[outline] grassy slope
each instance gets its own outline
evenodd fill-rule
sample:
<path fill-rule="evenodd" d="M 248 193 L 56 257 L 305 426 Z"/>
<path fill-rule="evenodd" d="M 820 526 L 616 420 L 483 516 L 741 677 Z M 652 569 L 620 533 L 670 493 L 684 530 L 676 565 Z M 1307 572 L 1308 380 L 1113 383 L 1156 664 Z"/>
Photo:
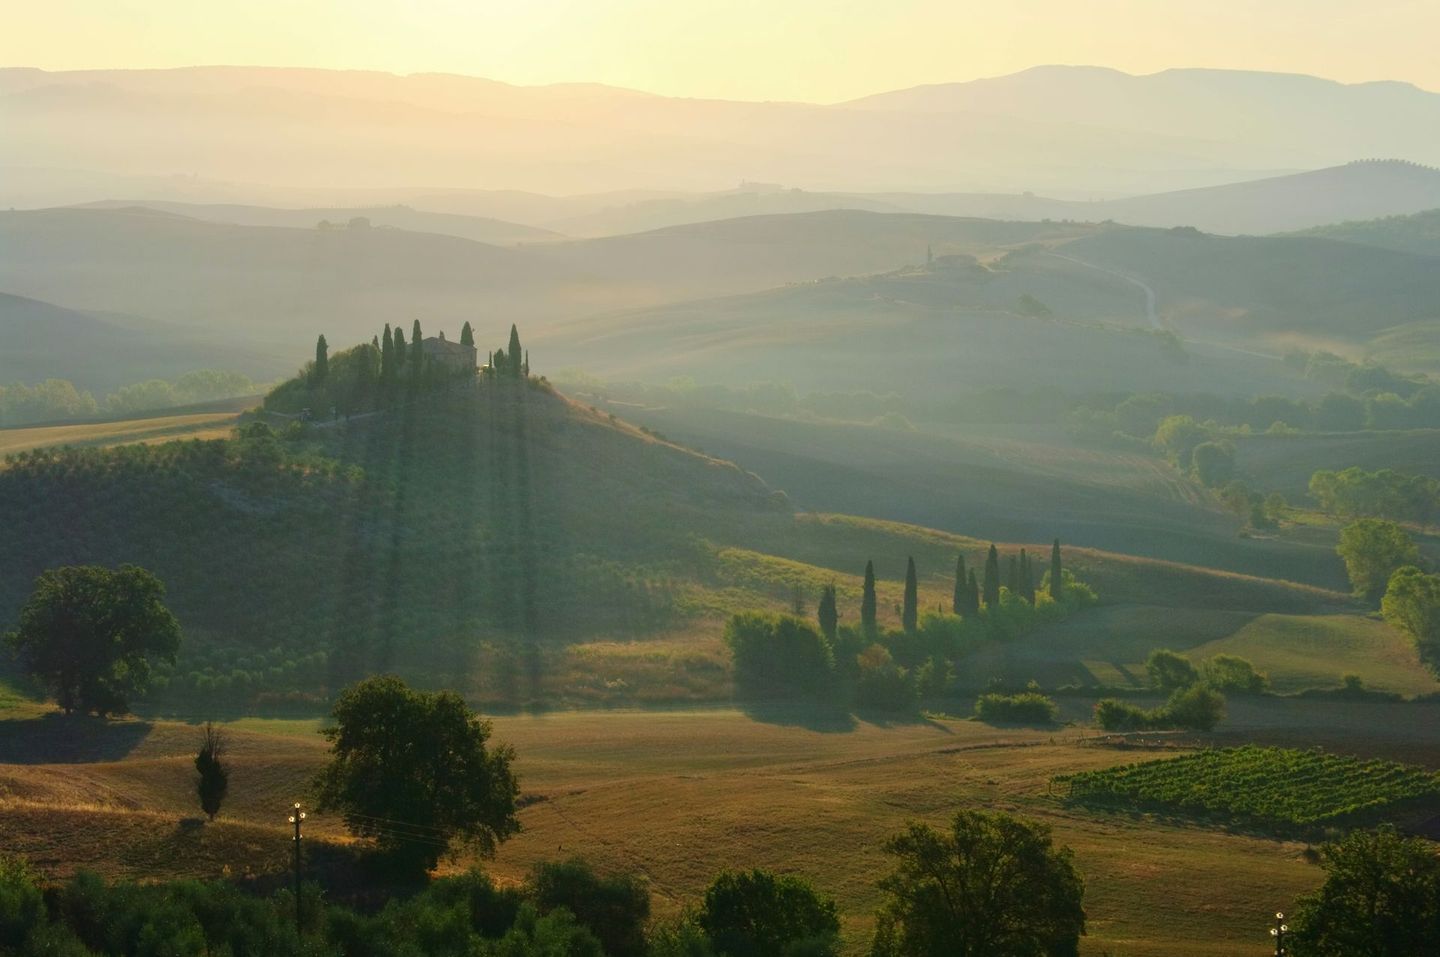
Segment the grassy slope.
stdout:
<path fill-rule="evenodd" d="M 533 862 L 579 853 L 605 867 L 639 870 L 649 877 L 658 915 L 673 915 L 694 899 L 721 866 L 758 865 L 807 874 L 841 902 L 848 954 L 863 953 L 878 896 L 873 882 L 886 866 L 878 842 L 912 818 L 940 823 L 958 807 L 988 807 L 1035 816 L 1054 826 L 1058 841 L 1073 847 L 1086 880 L 1090 930 L 1084 954 L 1228 956 L 1254 941 L 1266 915 L 1319 882 L 1319 871 L 1301 860 L 1299 845 L 1133 816 L 1099 815 L 1064 808 L 1045 793 L 1051 775 L 1136 760 L 1136 752 L 1090 746 L 1074 731 L 1030 731 L 943 720 L 896 725 L 827 723 L 794 713 L 757 721 L 736 711 L 571 713 L 496 718 L 496 738 L 516 746 L 523 793 L 540 798 L 521 813 L 524 830 L 489 867 L 504 879 L 519 879 Z M 127 722 L 88 725 L 77 734 L 56 719 L 31 716 L 0 720 L 0 837 L 56 875 L 87 865 L 113 875 L 219 874 L 281 869 L 289 847 L 282 814 L 323 757 L 320 739 L 298 723 L 240 722 L 230 727 L 235 769 L 222 824 L 186 829 L 178 820 L 193 813 L 189 759 L 198 731 L 191 725 Z M 1298 722 L 1309 725 L 1309 740 L 1343 750 L 1352 742 L 1426 719 L 1410 706 L 1371 706 L 1355 714 L 1329 702 L 1284 702 L 1244 711 L 1216 740 L 1284 740 Z M 1400 757 L 1440 764 L 1433 741 L 1420 741 Z M 333 818 L 315 814 L 307 824 L 315 837 L 339 838 Z"/>
<path fill-rule="evenodd" d="M 1306 582 L 1333 589 L 1346 587 L 1342 565 L 1333 552 L 1333 542 L 1293 538 L 1240 539 L 1237 519 L 1159 460 L 1149 455 L 1077 446 L 1056 429 L 1018 426 L 995 428 L 922 424 L 919 431 L 906 432 L 856 425 L 810 422 L 739 413 L 675 408 L 627 410 L 627 414 L 663 433 L 739 463 L 763 475 L 801 507 L 824 511 L 880 516 L 1007 541 L 1048 541 L 1054 537 L 1111 551 Z"/>
<path fill-rule="evenodd" d="M 1305 500 L 1309 481 L 1315 470 L 1326 469 L 1338 471 L 1354 465 L 1367 470 L 1388 468 L 1407 473 L 1440 477 L 1440 430 L 1422 430 L 1294 435 L 1259 435 L 1234 437 L 1238 468 L 1256 488 L 1280 491 L 1297 504 Z"/>
<path fill-rule="evenodd" d="M 228 437 L 236 424 L 237 416 L 235 412 L 218 412 L 154 417 L 86 424 L 0 429 L 0 457 L 34 449 L 62 446 L 88 446 L 109 447 L 132 444 L 149 444 L 180 439 L 211 439 Z"/>

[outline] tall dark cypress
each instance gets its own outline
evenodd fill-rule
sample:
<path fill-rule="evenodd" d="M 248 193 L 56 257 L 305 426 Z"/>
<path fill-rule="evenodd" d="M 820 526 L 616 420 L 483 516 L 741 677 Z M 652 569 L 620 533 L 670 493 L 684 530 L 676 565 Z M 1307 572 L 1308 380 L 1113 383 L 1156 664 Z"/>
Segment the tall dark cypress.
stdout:
<path fill-rule="evenodd" d="M 957 555 L 952 601 L 952 613 L 958 615 L 964 614 L 966 609 L 965 591 L 967 584 L 966 571 L 963 553 Z"/>
<path fill-rule="evenodd" d="M 422 348 L 422 335 L 420 322 L 417 318 L 413 323 L 410 350 L 410 359 L 412 371 L 412 375 L 418 375 L 421 368 L 423 355 Z"/>
<path fill-rule="evenodd" d="M 392 379 L 394 372 L 394 356 L 392 332 L 388 322 L 385 326 L 380 345 L 381 365 L 381 377 L 385 380 Z"/>
<path fill-rule="evenodd" d="M 510 371 L 512 376 L 519 378 L 523 375 L 524 362 L 525 360 L 516 325 L 512 324 L 508 348 L 507 367 Z"/>
<path fill-rule="evenodd" d="M 1008 556 L 1006 585 L 1011 594 L 1018 597 L 1020 593 L 1020 581 L 1018 557 L 1015 555 Z"/>
<path fill-rule="evenodd" d="M 1019 564 L 1020 584 L 1019 595 L 1032 604 L 1035 600 L 1035 588 L 1031 562 L 1025 549 L 1021 548 Z"/>
<path fill-rule="evenodd" d="M 1058 538 L 1053 541 L 1050 564 L 1049 589 L 1050 597 L 1056 601 L 1062 600 L 1063 594 L 1062 566 L 1061 561 L 1060 542 Z"/>
<path fill-rule="evenodd" d="M 992 543 L 988 552 L 984 571 L 983 600 L 987 609 L 995 608 L 999 605 L 1000 589 L 1000 571 L 997 547 Z"/>
<path fill-rule="evenodd" d="M 393 331 L 393 364 L 394 374 L 398 375 L 402 371 L 408 356 L 408 352 L 403 330 L 397 325 Z"/>
<path fill-rule="evenodd" d="M 460 345 L 474 347 L 475 343 L 472 326 L 468 320 L 462 326 L 460 337 Z"/>
<path fill-rule="evenodd" d="M 877 620 L 877 604 L 875 578 L 873 561 L 867 561 L 865 572 L 860 615 L 862 629 L 867 636 L 873 638 L 878 634 Z"/>
<path fill-rule="evenodd" d="M 837 592 L 834 584 L 829 584 L 823 587 L 817 610 L 818 624 L 826 638 L 833 643 L 836 639 L 838 630 L 838 615 Z"/>
<path fill-rule="evenodd" d="M 328 376 L 328 345 L 324 334 L 319 334 L 315 349 L 315 363 L 313 369 L 313 378 L 317 384 L 325 382 Z"/>
<path fill-rule="evenodd" d="M 981 603 L 981 591 L 976 570 L 972 568 L 969 571 L 965 597 L 966 601 L 966 610 L 969 615 L 978 615 Z"/>
<path fill-rule="evenodd" d="M 918 580 L 916 567 L 913 557 L 909 557 L 907 564 L 902 615 L 902 627 L 907 633 L 914 634 L 918 628 Z"/>

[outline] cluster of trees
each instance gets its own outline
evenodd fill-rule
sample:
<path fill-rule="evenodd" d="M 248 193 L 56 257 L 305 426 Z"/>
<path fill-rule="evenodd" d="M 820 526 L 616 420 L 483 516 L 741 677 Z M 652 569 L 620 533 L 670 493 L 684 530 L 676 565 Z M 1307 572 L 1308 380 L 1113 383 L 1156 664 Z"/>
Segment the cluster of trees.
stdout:
<path fill-rule="evenodd" d="M 489 354 L 488 362 L 486 368 L 487 374 L 501 378 L 526 379 L 529 375 L 528 351 L 522 348 L 517 328 L 513 323 L 509 339 L 506 346 Z"/>
<path fill-rule="evenodd" d="M 1349 519 L 1369 517 L 1424 524 L 1435 523 L 1440 517 L 1440 480 L 1418 475 L 1409 475 L 1389 469 L 1368 472 L 1358 467 L 1351 467 L 1338 472 L 1323 469 L 1314 473 L 1309 481 L 1309 493 L 1326 513 Z"/>
<path fill-rule="evenodd" d="M 1156 708 L 1148 709 L 1114 698 L 1105 698 L 1095 704 L 1094 713 L 1097 724 L 1109 731 L 1127 731 L 1173 729 L 1211 731 L 1225 716 L 1225 692 L 1248 694 L 1260 693 L 1268 683 L 1266 676 L 1255 671 L 1253 664 L 1241 657 L 1222 654 L 1214 656 L 1198 668 L 1186 657 L 1166 649 L 1152 651 L 1146 663 L 1147 677 L 1153 689 L 1170 695 L 1164 704 Z"/>
<path fill-rule="evenodd" d="M 652 923 L 649 888 L 634 874 L 600 875 L 582 860 L 540 863 L 522 885 L 499 887 L 479 870 L 432 881 L 417 893 L 394 898 L 375 914 L 323 902 L 315 885 L 304 886 L 299 909 L 290 890 L 263 897 L 222 882 L 109 883 L 86 873 L 50 890 L 24 861 L 0 856 L 0 946 L 17 957 L 225 953 L 237 957 L 396 957 L 837 957 L 841 949 L 839 912 L 833 900 L 802 878 L 758 869 L 722 872 L 678 919 Z M 895 866 L 878 884 L 884 895 L 871 952 L 877 957 L 927 957 L 939 953 L 976 957 L 1004 954 L 1075 954 L 1085 928 L 1084 887 L 1069 848 L 1055 848 L 1048 826 L 1004 814 L 963 811 L 943 831 L 915 822 L 883 845 Z"/>
<path fill-rule="evenodd" d="M 1419 549 L 1405 530 L 1393 521 L 1366 518 L 1349 524 L 1341 530 L 1336 550 L 1344 562 L 1355 595 L 1375 602 L 1382 596 L 1393 574 L 1404 566 L 1418 566 L 1420 560 Z"/>
<path fill-rule="evenodd" d="M 1040 622 L 1057 620 L 1096 601 L 1094 593 L 1063 567 L 1058 539 L 1053 545 L 1048 568 L 1037 584 L 1034 564 L 1024 548 L 1002 564 L 997 547 L 990 546 L 982 572 L 967 568 L 963 555 L 957 556 L 949 611 L 921 612 L 917 569 L 913 558 L 907 562 L 899 629 L 881 629 L 874 562 L 866 562 L 857 626 L 841 625 L 836 586 L 822 588 L 814 624 L 794 615 L 773 615 L 755 612 L 735 615 L 726 627 L 725 639 L 733 657 L 737 690 L 747 698 L 783 698 L 798 694 L 833 703 L 896 710 L 912 709 L 920 698 L 945 695 L 955 683 L 955 661 L 979 641 L 1016 638 Z"/>
<path fill-rule="evenodd" d="M 1055 701 L 1036 690 L 1030 690 L 1016 694 L 986 693 L 977 699 L 974 710 L 976 717 L 985 722 L 1001 724 L 1051 724 L 1059 711 Z"/>
<path fill-rule="evenodd" d="M 279 385 L 266 396 L 265 406 L 268 410 L 290 413 L 309 407 L 323 413 L 332 408 L 343 414 L 361 413 L 387 407 L 416 392 L 447 388 L 457 380 L 473 376 L 476 370 L 459 370 L 431 360 L 424 353 L 421 323 L 417 318 L 413 323 L 408 341 L 403 327 L 386 324 L 382 333 L 355 347 L 332 354 L 324 334 L 317 338 L 314 360 L 304 366 L 296 377 Z M 509 349 L 516 357 L 512 367 L 506 350 L 491 354 L 487 370 L 518 377 L 528 373 L 528 356 L 521 348 L 517 329 L 512 325 Z M 458 344 L 475 348 L 475 335 L 468 320 L 462 327 Z"/>
<path fill-rule="evenodd" d="M 218 370 L 199 370 L 187 373 L 172 381 L 153 379 L 124 386 L 100 400 L 67 380 L 49 379 L 34 385 L 16 384 L 0 385 L 0 427 L 11 427 L 33 423 L 92 417 L 104 414 L 125 415 L 254 394 L 262 388 L 242 373 Z"/>
<path fill-rule="evenodd" d="M 1330 382 L 1344 391 L 1330 391 L 1314 402 L 1278 396 L 1232 397 L 1199 394 L 1137 393 L 1121 397 L 1101 396 L 1084 399 L 1057 413 L 1062 424 L 1077 437 L 1129 445 L 1155 440 L 1161 424 L 1170 418 L 1183 418 L 1203 428 L 1207 434 L 1307 431 L 1336 432 L 1434 427 L 1440 423 L 1440 385 L 1422 377 L 1400 377 L 1378 366 L 1357 366 L 1346 363 L 1347 373 Z"/>

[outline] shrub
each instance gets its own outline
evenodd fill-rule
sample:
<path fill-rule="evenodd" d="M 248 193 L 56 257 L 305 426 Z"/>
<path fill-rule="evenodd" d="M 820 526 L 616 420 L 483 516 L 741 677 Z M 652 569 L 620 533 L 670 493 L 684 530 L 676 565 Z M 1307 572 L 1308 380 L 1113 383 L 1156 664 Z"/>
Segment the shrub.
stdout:
<path fill-rule="evenodd" d="M 1192 663 L 1185 657 L 1167 649 L 1157 649 L 1150 654 L 1145 666 L 1150 685 L 1159 690 L 1169 692 L 1191 686 L 1199 680 L 1199 673 Z"/>
<path fill-rule="evenodd" d="M 1219 691 L 1246 694 L 1259 694 L 1269 685 L 1267 675 L 1257 672 L 1249 660 L 1238 656 L 1218 654 L 1204 663 L 1202 667 L 1203 679 L 1207 685 Z"/>
<path fill-rule="evenodd" d="M 1104 729 L 1110 731 L 1130 731 L 1145 730 L 1151 727 L 1152 712 L 1115 698 L 1107 698 L 1097 702 L 1094 709 L 1095 720 Z"/>
<path fill-rule="evenodd" d="M 834 902 L 818 893 L 808 882 L 794 876 L 779 876 L 756 868 L 747 872 L 726 872 L 719 875 L 708 888 L 696 921 L 724 957 L 830 957 L 839 952 L 839 922 Z"/>
<path fill-rule="evenodd" d="M 1155 717 L 1166 726 L 1190 730 L 1211 731 L 1225 715 L 1225 699 L 1220 693 L 1204 685 L 1197 684 L 1188 688 L 1177 690 Z"/>
<path fill-rule="evenodd" d="M 883 645 L 875 644 L 865 649 L 857 658 L 856 703 L 861 706 L 891 711 L 905 711 L 914 709 L 917 701 L 917 691 L 912 675 L 895 663 L 889 651 Z"/>
<path fill-rule="evenodd" d="M 1058 711 L 1056 703 L 1049 697 L 1033 691 L 1013 695 L 985 694 L 978 698 L 975 705 L 975 714 L 980 720 L 992 723 L 1037 724 L 1048 724 L 1054 721 Z"/>
<path fill-rule="evenodd" d="M 533 897 L 544 914 L 559 908 L 566 909 L 599 940 L 607 957 L 644 957 L 647 950 L 644 931 L 650 912 L 649 894 L 643 883 L 631 874 L 601 877 L 583 860 L 574 859 L 559 863 L 542 863 L 533 870 L 530 884 Z"/>

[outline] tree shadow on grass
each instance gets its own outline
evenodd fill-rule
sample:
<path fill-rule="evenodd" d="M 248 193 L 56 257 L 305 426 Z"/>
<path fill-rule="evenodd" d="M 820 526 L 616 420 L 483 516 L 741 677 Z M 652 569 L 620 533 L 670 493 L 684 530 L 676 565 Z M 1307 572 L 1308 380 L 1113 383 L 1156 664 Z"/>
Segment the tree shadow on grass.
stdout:
<path fill-rule="evenodd" d="M 782 726 L 799 727 L 823 733 L 846 733 L 854 731 L 859 725 L 856 717 L 843 709 L 829 708 L 810 703 L 770 701 L 740 702 L 740 708 L 746 716 L 758 722 Z"/>
<path fill-rule="evenodd" d="M 138 720 L 112 720 L 90 716 L 69 715 L 54 712 L 31 718 L 0 720 L 0 763 L 19 764 L 67 764 L 118 761 L 127 756 L 146 739 L 154 726 L 149 722 Z"/>
<path fill-rule="evenodd" d="M 867 724 L 882 728 L 927 726 L 947 734 L 954 734 L 953 730 L 942 723 L 921 712 L 890 711 L 864 708 L 856 709 L 855 717 Z"/>

